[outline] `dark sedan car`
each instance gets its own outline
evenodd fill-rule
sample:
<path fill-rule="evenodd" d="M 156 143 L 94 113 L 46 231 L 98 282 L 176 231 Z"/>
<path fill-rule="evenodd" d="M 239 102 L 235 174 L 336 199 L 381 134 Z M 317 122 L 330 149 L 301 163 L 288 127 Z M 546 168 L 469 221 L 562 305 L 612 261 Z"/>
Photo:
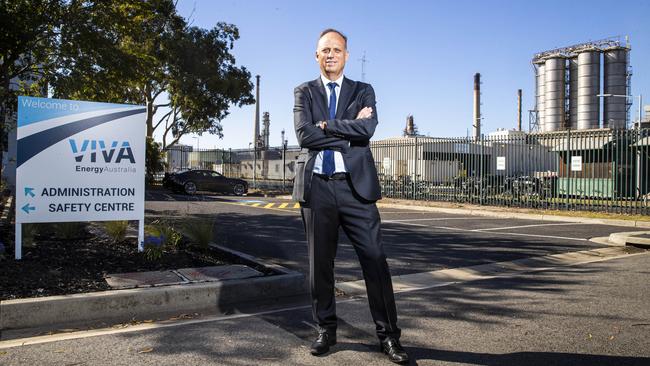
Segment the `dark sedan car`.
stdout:
<path fill-rule="evenodd" d="M 177 192 L 183 192 L 187 194 L 194 194 L 198 191 L 208 191 L 230 193 L 237 195 L 242 195 L 247 193 L 248 189 L 248 185 L 246 181 L 240 179 L 228 178 L 217 172 L 209 170 L 187 170 L 175 173 L 165 173 L 163 180 L 163 186 Z"/>

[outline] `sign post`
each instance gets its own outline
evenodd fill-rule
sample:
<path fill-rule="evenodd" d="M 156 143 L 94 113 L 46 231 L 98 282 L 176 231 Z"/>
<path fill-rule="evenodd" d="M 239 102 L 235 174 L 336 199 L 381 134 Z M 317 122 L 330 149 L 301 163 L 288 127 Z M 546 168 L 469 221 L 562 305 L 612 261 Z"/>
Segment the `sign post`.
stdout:
<path fill-rule="evenodd" d="M 16 183 L 16 232 L 15 258 L 21 259 L 22 223 L 102 221 L 135 220 L 139 221 L 138 248 L 142 252 L 144 243 L 144 186 L 145 164 L 145 108 L 141 106 L 28 97 L 21 96 L 18 100 L 17 156 Z"/>

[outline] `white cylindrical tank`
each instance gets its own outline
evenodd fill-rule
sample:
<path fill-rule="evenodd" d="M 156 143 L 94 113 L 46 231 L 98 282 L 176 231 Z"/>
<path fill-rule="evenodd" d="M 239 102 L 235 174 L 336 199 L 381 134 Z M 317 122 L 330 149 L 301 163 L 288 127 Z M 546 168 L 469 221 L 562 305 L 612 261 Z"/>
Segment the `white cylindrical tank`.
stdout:
<path fill-rule="evenodd" d="M 627 100 L 625 96 L 627 93 L 627 49 L 618 47 L 604 51 L 604 94 L 605 94 L 603 106 L 603 126 L 615 129 L 622 129 L 626 128 L 627 114 Z M 611 96 L 606 96 L 609 94 L 614 95 L 618 95 L 617 97 Z"/>
<path fill-rule="evenodd" d="M 600 104 L 598 95 L 600 92 L 600 51 L 591 49 L 582 51 L 578 55 L 578 95 L 577 118 L 577 129 L 594 129 L 599 127 L 599 122 Z"/>
<path fill-rule="evenodd" d="M 545 108 L 543 132 L 548 132 L 562 130 L 564 126 L 565 112 L 565 81 L 566 61 L 564 57 L 551 57 L 546 60 L 545 67 Z"/>

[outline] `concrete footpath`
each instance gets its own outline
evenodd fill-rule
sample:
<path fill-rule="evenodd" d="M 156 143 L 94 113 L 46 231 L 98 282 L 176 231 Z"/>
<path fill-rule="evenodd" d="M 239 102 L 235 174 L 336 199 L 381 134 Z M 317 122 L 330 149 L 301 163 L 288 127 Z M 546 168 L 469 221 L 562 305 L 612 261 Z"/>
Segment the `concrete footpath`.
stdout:
<path fill-rule="evenodd" d="M 625 255 L 546 266 L 538 270 L 477 279 L 458 278 L 451 282 L 433 287 L 404 289 L 396 294 L 403 343 L 412 356 L 415 365 L 650 365 L 650 294 L 648 284 L 649 252 L 639 250 Z M 0 341 L 0 364 L 5 365 L 288 365 L 390 365 L 384 355 L 379 354 L 365 297 L 338 297 L 337 311 L 339 315 L 339 343 L 324 357 L 311 357 L 308 348 L 314 334 L 310 308 L 306 302 L 234 309 L 231 315 L 206 316 L 198 319 L 151 323 L 4 341 Z"/>

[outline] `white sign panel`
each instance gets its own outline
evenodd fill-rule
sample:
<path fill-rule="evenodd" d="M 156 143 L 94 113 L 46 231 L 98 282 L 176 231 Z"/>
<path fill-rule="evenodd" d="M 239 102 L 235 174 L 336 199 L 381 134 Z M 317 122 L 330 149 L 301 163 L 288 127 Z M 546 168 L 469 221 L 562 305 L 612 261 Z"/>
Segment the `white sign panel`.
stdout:
<path fill-rule="evenodd" d="M 498 156 L 496 161 L 497 167 L 495 168 L 499 171 L 505 171 L 506 169 L 506 157 L 504 156 Z"/>
<path fill-rule="evenodd" d="M 19 235 L 19 223 L 131 220 L 144 220 L 145 136 L 145 107 L 139 106 L 27 97 L 19 97 L 18 104 L 16 191 L 16 222 Z"/>
<path fill-rule="evenodd" d="M 572 156 L 571 159 L 571 171 L 582 171 L 582 157 L 580 156 Z"/>

